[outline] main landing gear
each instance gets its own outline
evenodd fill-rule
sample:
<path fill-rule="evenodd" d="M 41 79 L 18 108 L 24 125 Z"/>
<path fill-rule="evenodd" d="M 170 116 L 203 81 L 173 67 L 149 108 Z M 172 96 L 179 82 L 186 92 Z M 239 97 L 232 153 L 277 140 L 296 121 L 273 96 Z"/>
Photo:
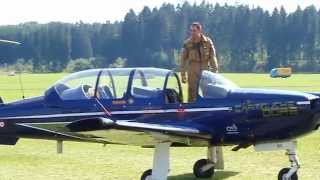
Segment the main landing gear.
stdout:
<path fill-rule="evenodd" d="M 166 180 L 169 172 L 169 150 L 171 143 L 167 142 L 163 143 L 160 143 L 155 146 L 154 159 L 153 164 L 153 168 L 152 170 L 150 169 L 144 172 L 141 177 L 141 180 Z M 208 158 L 199 160 L 194 164 L 193 172 L 196 177 L 199 178 L 209 178 L 213 176 L 214 174 L 215 169 L 223 169 L 224 167 L 223 156 L 222 148 L 220 147 L 215 147 L 213 146 L 208 148 Z"/>
<path fill-rule="evenodd" d="M 223 154 L 222 147 L 218 147 L 212 146 L 208 148 L 208 158 L 206 159 L 201 159 L 199 160 L 194 164 L 193 171 L 194 176 L 198 178 L 211 178 L 213 175 L 214 177 L 215 169 L 224 169 L 224 168 Z"/>
<path fill-rule="evenodd" d="M 300 166 L 299 160 L 296 151 L 296 141 L 292 141 L 290 142 L 283 142 L 273 143 L 261 144 L 255 145 L 255 147 L 256 151 L 260 151 L 279 150 L 286 150 L 286 155 L 288 155 L 291 166 L 290 168 L 284 168 L 279 171 L 278 176 L 278 180 L 298 180 L 298 175 L 297 173 Z"/>
<path fill-rule="evenodd" d="M 200 159 L 194 164 L 193 171 L 194 176 L 198 178 L 211 178 L 214 174 L 215 169 L 214 164 L 210 160 L 206 159 Z"/>
<path fill-rule="evenodd" d="M 150 169 L 144 172 L 141 177 L 141 180 L 166 180 L 169 172 L 169 151 L 171 144 L 170 142 L 163 142 L 165 143 L 160 143 L 155 146 L 154 157 L 153 164 L 153 168 L 152 170 Z"/>

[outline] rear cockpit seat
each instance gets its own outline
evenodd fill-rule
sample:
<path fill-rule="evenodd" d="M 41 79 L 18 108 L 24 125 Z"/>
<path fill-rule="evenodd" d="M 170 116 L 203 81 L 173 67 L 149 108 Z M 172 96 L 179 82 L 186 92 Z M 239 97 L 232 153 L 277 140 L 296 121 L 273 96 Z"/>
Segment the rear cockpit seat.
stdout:
<path fill-rule="evenodd" d="M 140 86 L 138 87 L 134 87 L 133 90 L 133 95 L 136 97 L 145 98 L 158 97 L 161 93 L 161 91 L 162 90 L 153 88 Z"/>

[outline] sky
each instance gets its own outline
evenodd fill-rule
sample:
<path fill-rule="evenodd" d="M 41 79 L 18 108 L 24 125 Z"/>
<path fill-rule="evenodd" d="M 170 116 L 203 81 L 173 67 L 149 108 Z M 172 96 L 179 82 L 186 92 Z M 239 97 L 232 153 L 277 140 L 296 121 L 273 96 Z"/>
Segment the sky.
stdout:
<path fill-rule="evenodd" d="M 72 23 L 82 21 L 87 23 L 111 21 L 111 22 L 123 20 L 126 13 L 131 9 L 135 10 L 137 12 L 141 11 L 144 6 L 155 7 L 160 7 L 163 3 L 181 4 L 186 0 L 0 0 L 0 25 L 17 24 L 30 21 L 36 21 L 40 23 L 45 23 L 53 21 L 70 22 Z M 249 5 L 251 7 L 259 6 L 267 10 L 272 10 L 276 7 L 284 6 L 288 12 L 294 11 L 299 4 L 303 8 L 310 5 L 315 5 L 319 10 L 320 4 L 319 0 L 206 0 L 207 2 L 214 3 L 218 2 L 222 4 L 236 5 L 241 4 Z M 204 0 L 187 0 L 191 3 L 200 3 Z"/>

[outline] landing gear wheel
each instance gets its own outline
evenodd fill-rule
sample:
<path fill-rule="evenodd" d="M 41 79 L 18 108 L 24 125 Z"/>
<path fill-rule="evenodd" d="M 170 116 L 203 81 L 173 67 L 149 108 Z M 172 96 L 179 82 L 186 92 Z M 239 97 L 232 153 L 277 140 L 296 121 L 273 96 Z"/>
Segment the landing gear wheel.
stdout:
<path fill-rule="evenodd" d="M 280 171 L 278 175 L 278 180 L 286 180 L 285 177 L 285 176 L 290 170 L 290 168 L 284 168 L 281 170 Z M 298 176 L 296 171 L 289 179 L 290 180 L 298 180 Z"/>
<path fill-rule="evenodd" d="M 150 170 L 146 170 L 143 174 L 142 173 L 141 180 L 151 180 L 152 176 L 152 169 L 148 169 Z"/>
<path fill-rule="evenodd" d="M 211 178 L 214 174 L 214 166 L 210 167 L 210 165 L 211 161 L 210 163 L 207 159 L 200 159 L 202 160 L 198 160 L 194 165 L 193 170 L 193 174 L 198 178 Z M 205 169 L 203 172 L 202 168 L 206 166 L 209 166 L 209 169 Z"/>

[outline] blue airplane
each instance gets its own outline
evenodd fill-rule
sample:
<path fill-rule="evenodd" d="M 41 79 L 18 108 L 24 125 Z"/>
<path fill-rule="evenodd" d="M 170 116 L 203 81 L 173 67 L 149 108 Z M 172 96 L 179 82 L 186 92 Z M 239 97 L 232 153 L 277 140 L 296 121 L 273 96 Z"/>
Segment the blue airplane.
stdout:
<path fill-rule="evenodd" d="M 202 72 L 198 86 L 198 97 L 195 102 L 185 103 L 181 84 L 177 73 L 171 70 L 155 68 L 113 68 L 109 69 L 92 69 L 71 74 L 58 81 L 41 96 L 8 103 L 4 103 L 1 99 L 0 108 L 0 144 L 7 145 L 15 145 L 19 138 L 25 138 L 55 140 L 59 142 L 66 141 L 92 142 L 106 144 L 117 144 L 132 145 L 155 149 L 154 154 L 153 167 L 142 174 L 141 180 L 166 180 L 169 173 L 169 149 L 176 146 L 189 147 L 208 147 L 207 157 L 198 161 L 194 164 L 193 173 L 198 178 L 209 178 L 213 176 L 216 169 L 224 169 L 222 146 L 234 146 L 233 151 L 252 146 L 258 151 L 286 150 L 291 166 L 280 171 L 278 176 L 280 180 L 298 180 L 297 172 L 300 167 L 296 151 L 297 138 L 317 130 L 320 125 L 320 93 L 306 93 L 290 91 L 241 88 L 221 75 L 206 71 Z"/>

